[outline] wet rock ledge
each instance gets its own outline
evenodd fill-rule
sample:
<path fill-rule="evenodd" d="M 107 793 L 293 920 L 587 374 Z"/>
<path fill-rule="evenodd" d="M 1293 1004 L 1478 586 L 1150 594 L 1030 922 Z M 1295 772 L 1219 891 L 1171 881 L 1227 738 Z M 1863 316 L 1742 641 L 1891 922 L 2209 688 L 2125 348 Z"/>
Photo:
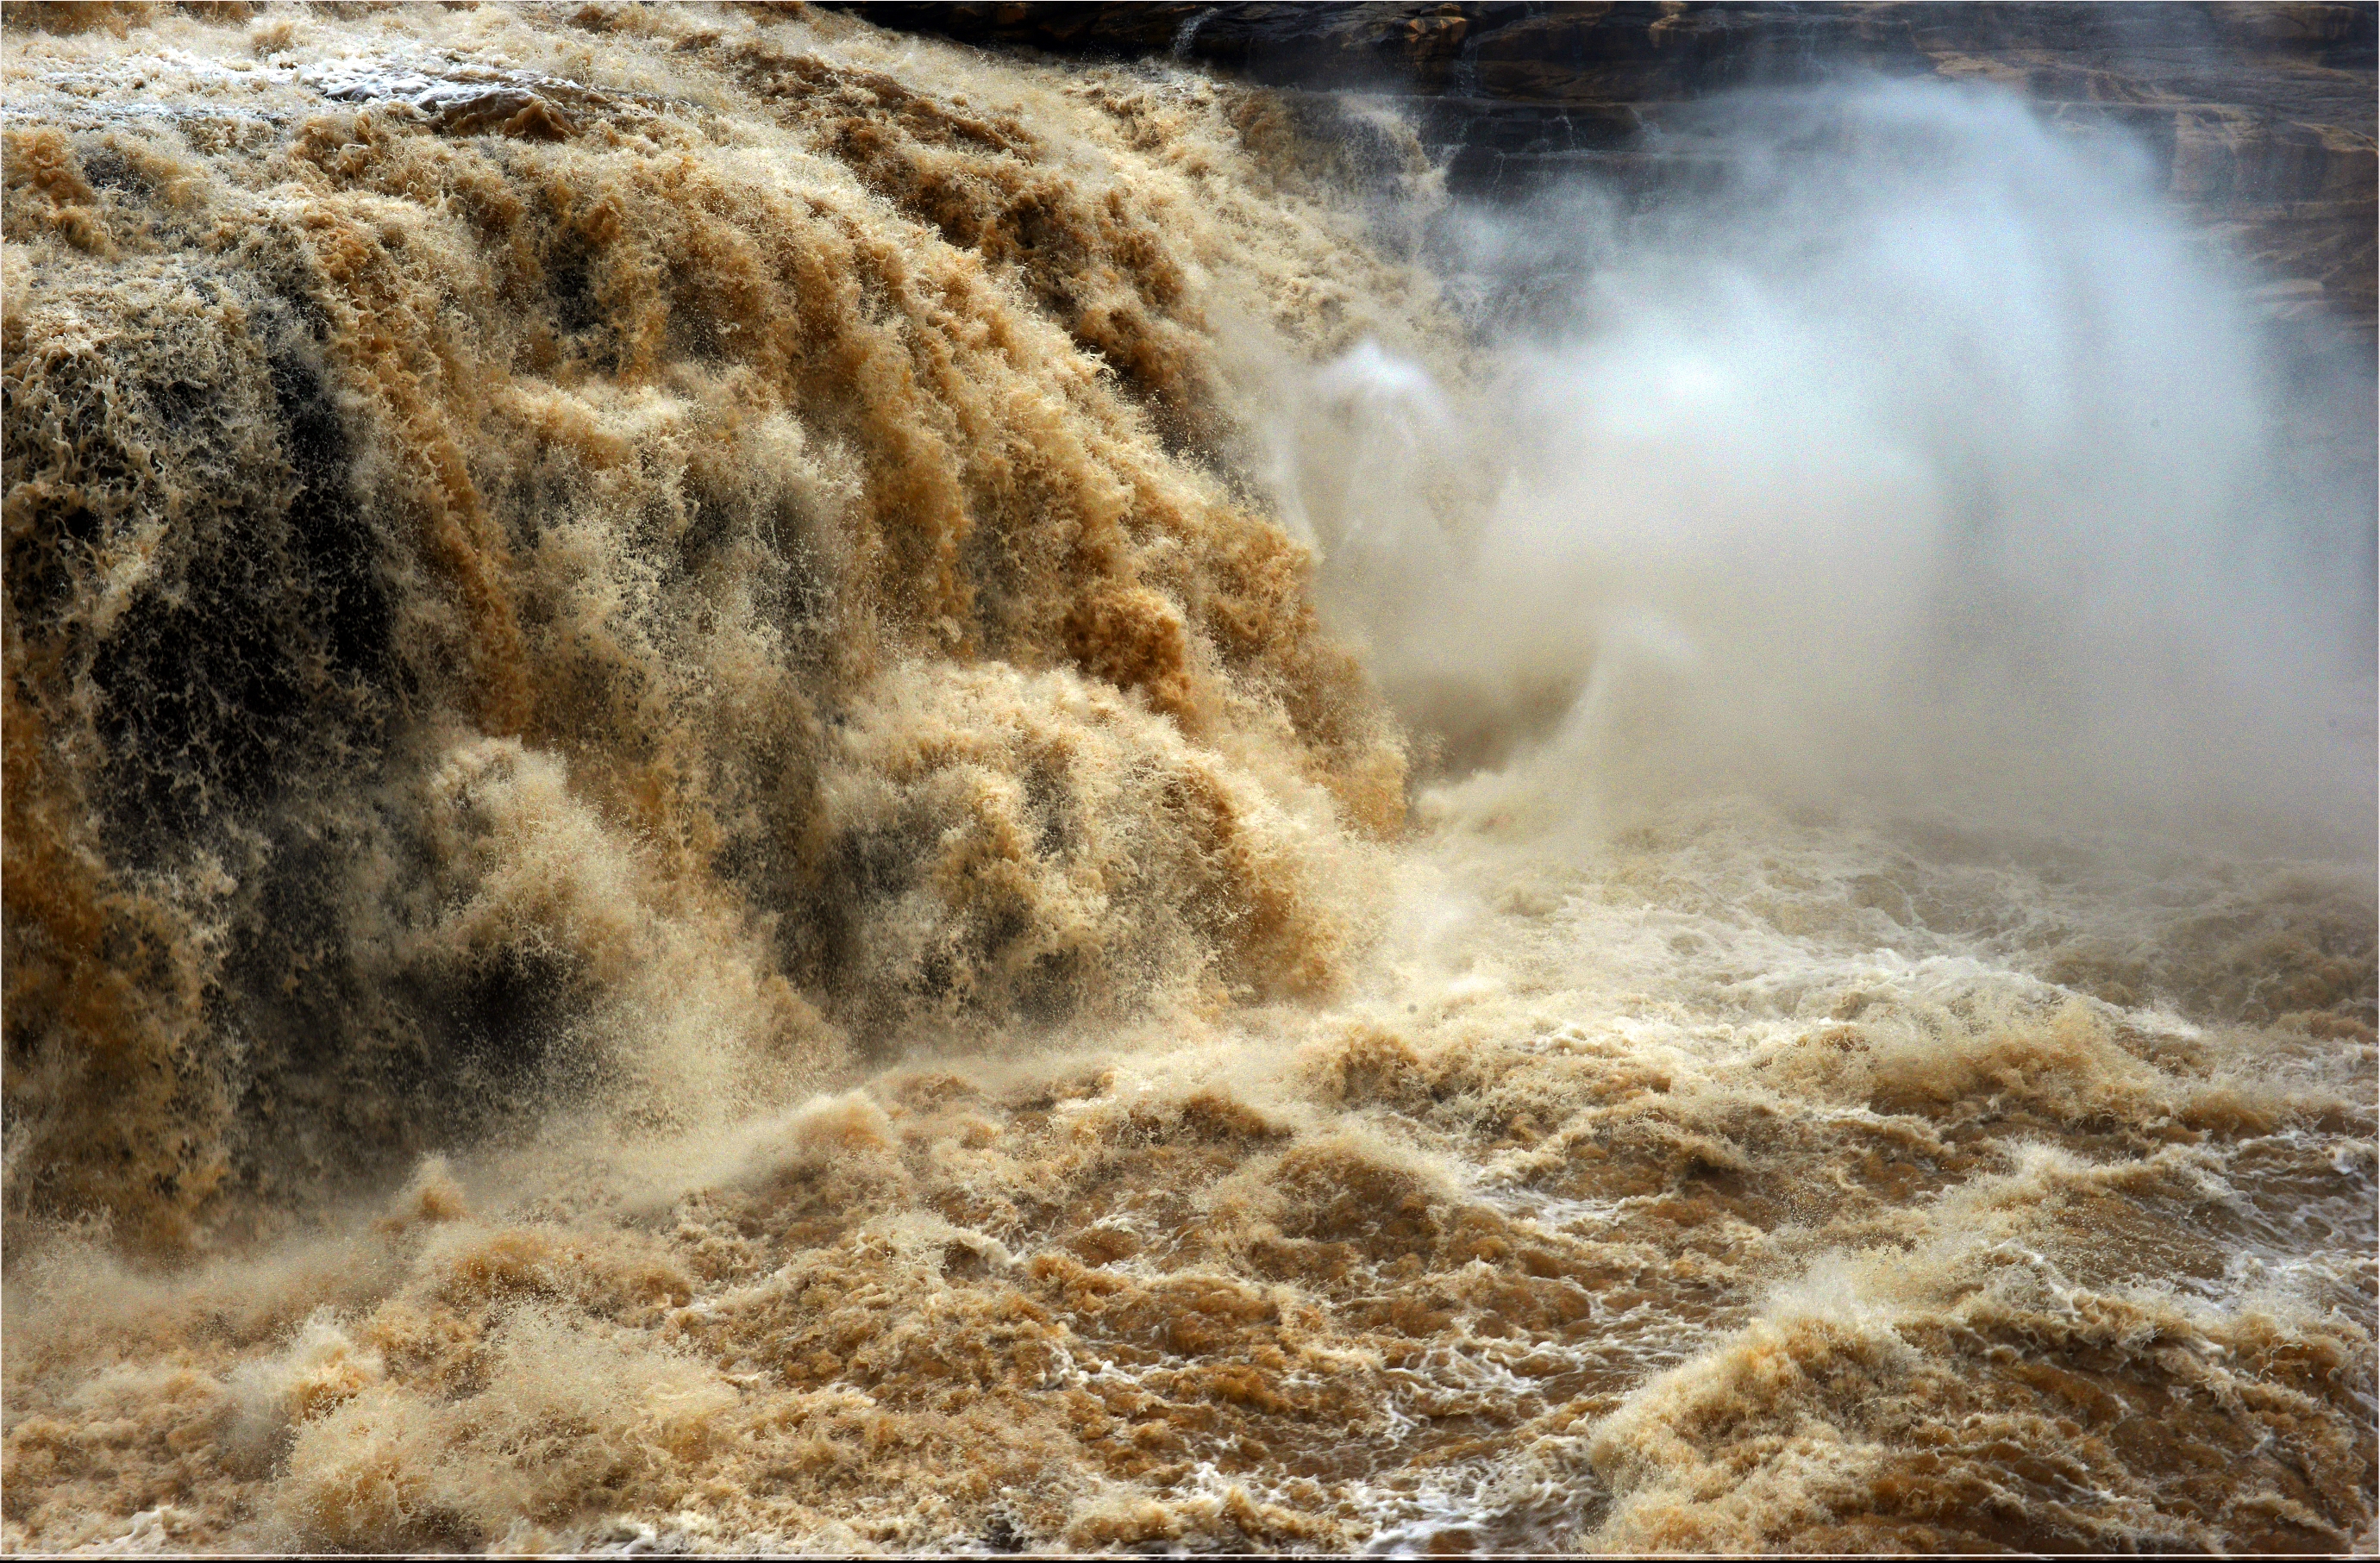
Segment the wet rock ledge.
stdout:
<path fill-rule="evenodd" d="M 2148 148 L 2171 196 L 2201 226 L 2275 278 L 2262 301 L 2268 313 L 2373 339 L 2375 309 L 2375 7 L 2370 4 L 1950 3 L 1733 4 L 1653 0 L 1617 4 L 859 4 L 847 6 L 876 23 L 987 45 L 1075 56 L 1184 58 L 1272 87 L 1368 91 L 1407 99 L 1415 127 L 1462 190 L 1518 198 L 1551 176 L 1587 171 L 1650 194 L 1707 171 L 1723 151 L 1695 132 L 1694 103 L 1726 90 L 1801 84 L 1852 73 L 1999 81 L 2028 95 L 2052 122 L 2079 135 L 2125 134 Z"/>

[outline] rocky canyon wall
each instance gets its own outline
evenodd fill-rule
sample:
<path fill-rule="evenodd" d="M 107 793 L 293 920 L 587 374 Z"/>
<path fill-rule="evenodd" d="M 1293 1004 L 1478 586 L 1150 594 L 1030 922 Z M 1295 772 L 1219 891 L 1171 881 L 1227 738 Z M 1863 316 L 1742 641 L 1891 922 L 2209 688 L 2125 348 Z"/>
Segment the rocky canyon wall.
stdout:
<path fill-rule="evenodd" d="M 2367 346 L 2374 328 L 2374 6 L 2356 4 L 1702 4 L 1658 0 L 1621 4 L 1136 5 L 868 4 L 855 7 L 878 23 L 987 44 L 1079 55 L 1172 55 L 1287 89 L 1362 89 L 1402 99 L 1426 146 L 1444 156 L 1455 189 L 1519 197 L 1564 174 L 1600 176 L 1642 198 L 1706 177 L 1725 165 L 1728 149 L 1706 129 L 1698 105 L 1725 91 L 1801 85 L 1852 74 L 1998 82 L 2025 95 L 2050 122 L 2081 137 L 2127 137 L 2147 151 L 2166 189 L 2212 240 L 2253 268 L 2265 314 L 2338 327 Z"/>

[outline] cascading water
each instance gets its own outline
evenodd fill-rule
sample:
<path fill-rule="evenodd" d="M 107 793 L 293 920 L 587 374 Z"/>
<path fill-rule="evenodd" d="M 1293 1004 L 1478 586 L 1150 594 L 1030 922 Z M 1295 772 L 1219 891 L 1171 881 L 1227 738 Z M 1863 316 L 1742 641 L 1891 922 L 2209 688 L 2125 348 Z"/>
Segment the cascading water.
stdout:
<path fill-rule="evenodd" d="M 2349 1547 L 2373 1536 L 2375 1294 L 2371 478 L 2293 459 L 2303 406 L 2224 271 L 2148 199 L 2123 149 L 2074 144 L 1997 94 L 1871 85 L 1713 105 L 1735 174 L 1648 208 L 1579 188 L 1490 213 L 1450 204 L 1414 137 L 1383 108 L 1276 99 L 1181 67 L 1021 64 L 798 9 L 12 7 L 5 40 L 6 1541 L 9 1547 L 475 1549 Z"/>

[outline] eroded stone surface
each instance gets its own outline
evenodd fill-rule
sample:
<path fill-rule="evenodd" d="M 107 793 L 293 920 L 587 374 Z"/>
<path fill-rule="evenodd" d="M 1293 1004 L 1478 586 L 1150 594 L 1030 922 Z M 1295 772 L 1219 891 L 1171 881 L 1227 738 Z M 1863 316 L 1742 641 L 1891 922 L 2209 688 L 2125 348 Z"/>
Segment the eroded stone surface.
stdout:
<path fill-rule="evenodd" d="M 1457 188 L 1520 195 L 1548 178 L 1585 170 L 1650 191 L 1704 176 L 1725 152 L 1693 134 L 1691 105 L 1728 90 L 1798 84 L 1855 73 L 1998 82 L 2025 94 L 2056 124 L 2082 135 L 2124 135 L 2146 148 L 2171 197 L 2234 251 L 2276 277 L 2259 300 L 2272 316 L 2339 321 L 2368 341 L 2374 327 L 2374 10 L 2358 5 L 1742 5 L 1660 4 L 1123 5 L 858 5 L 873 21 L 979 42 L 1068 54 L 1172 55 L 1285 88 L 1360 88 L 1409 97 L 1426 144 L 1445 157 Z"/>

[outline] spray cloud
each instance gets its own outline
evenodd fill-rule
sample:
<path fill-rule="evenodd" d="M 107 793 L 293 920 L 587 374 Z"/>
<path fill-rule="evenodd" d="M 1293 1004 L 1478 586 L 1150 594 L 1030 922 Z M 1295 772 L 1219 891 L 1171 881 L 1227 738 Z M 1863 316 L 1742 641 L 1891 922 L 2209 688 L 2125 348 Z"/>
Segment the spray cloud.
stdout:
<path fill-rule="evenodd" d="M 1370 344 L 1315 372 L 1297 410 L 1276 424 L 1283 506 L 1322 546 L 1326 596 L 1365 636 L 1382 679 L 1454 774 L 1527 750 L 1531 780 L 1622 812 L 1686 792 L 1749 788 L 1812 800 L 1860 793 L 1897 805 L 2179 830 L 2276 827 L 2370 850 L 2371 473 L 2308 473 L 2290 444 L 2301 416 L 2237 284 L 2149 193 L 2145 155 L 2121 142 L 2074 140 L 1995 91 L 1874 83 L 1737 99 L 1707 111 L 1738 153 L 1723 182 L 1641 210 L 1608 188 L 1571 188 L 1524 208 L 1451 218 L 1444 232 L 1500 345 L 1499 373 L 1464 393 Z"/>

